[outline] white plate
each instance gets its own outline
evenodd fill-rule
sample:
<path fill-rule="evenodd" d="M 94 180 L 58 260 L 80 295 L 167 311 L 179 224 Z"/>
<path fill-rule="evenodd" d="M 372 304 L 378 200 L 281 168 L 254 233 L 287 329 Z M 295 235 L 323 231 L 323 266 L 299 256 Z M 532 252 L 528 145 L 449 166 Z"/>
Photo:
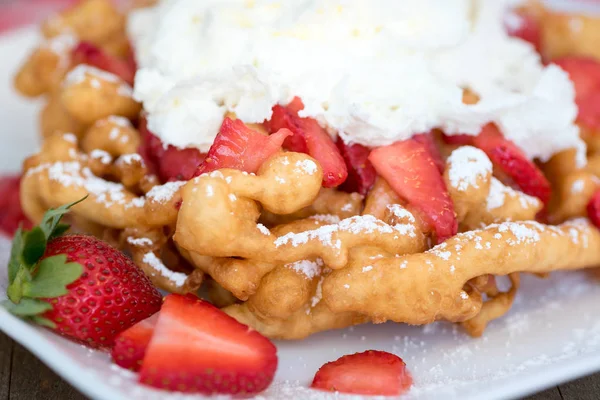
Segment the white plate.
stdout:
<path fill-rule="evenodd" d="M 508 316 L 492 323 L 482 339 L 472 339 L 450 324 L 439 323 L 425 327 L 412 327 L 396 324 L 358 327 L 354 329 L 322 333 L 300 342 L 278 342 L 280 364 L 275 385 L 263 396 L 267 399 L 304 399 L 341 398 L 306 389 L 317 369 L 324 363 L 346 354 L 371 349 L 386 350 L 397 354 L 405 360 L 416 382 L 406 399 L 460 398 L 465 399 L 501 399 L 521 396 L 600 370 L 600 285 L 591 282 L 584 273 L 555 274 L 552 279 L 544 280 L 526 276 L 515 305 Z M 177 395 L 151 390 L 137 384 L 134 375 L 111 365 L 107 354 L 91 350 L 63 339 L 47 331 L 24 323 L 0 308 L 0 329 L 27 348 L 61 376 L 89 397 L 102 400 L 197 399 L 202 397 Z M 17 66 L 35 42 L 36 36 L 32 30 L 24 30 L 0 38 L 0 115 L 2 144 L 0 148 L 0 171 L 17 171 L 22 158 L 35 150 L 38 105 L 19 99 L 10 88 L 10 79 Z M 9 242 L 0 239 L 0 300 L 4 298 L 6 286 L 6 263 Z"/>

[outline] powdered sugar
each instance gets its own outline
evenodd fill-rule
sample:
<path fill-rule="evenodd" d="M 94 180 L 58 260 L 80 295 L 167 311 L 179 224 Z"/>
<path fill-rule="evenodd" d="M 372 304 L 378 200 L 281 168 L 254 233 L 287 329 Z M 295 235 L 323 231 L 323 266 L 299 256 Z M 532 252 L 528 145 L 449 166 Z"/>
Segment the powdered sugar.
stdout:
<path fill-rule="evenodd" d="M 185 283 L 187 279 L 187 274 L 172 271 L 166 267 L 162 261 L 152 252 L 147 252 L 144 256 L 142 261 L 152 267 L 156 272 L 156 273 L 172 282 L 178 287 L 182 287 Z"/>
<path fill-rule="evenodd" d="M 515 190 L 505 185 L 496 178 L 492 177 L 490 185 L 490 190 L 486 200 L 488 212 L 501 207 L 505 204 L 505 202 L 507 197 L 514 198 L 518 198 L 522 208 L 530 208 L 540 206 L 540 200 L 535 197 L 526 194 Z"/>
<path fill-rule="evenodd" d="M 152 240 L 148 238 L 140 238 L 128 237 L 127 240 L 128 243 L 133 245 L 136 246 L 152 246 L 153 244 Z"/>
<path fill-rule="evenodd" d="M 187 182 L 185 181 L 177 181 L 173 182 L 169 182 L 162 185 L 156 186 L 151 189 L 146 195 L 147 199 L 160 203 L 166 203 L 172 199 L 182 186 L 183 187 Z"/>
<path fill-rule="evenodd" d="M 492 173 L 492 163 L 484 152 L 472 146 L 463 146 L 454 150 L 448 159 L 449 167 L 448 174 L 451 186 L 460 191 L 466 191 L 471 187 L 478 188 L 477 180 L 489 175 Z"/>
<path fill-rule="evenodd" d="M 132 154 L 125 154 L 119 157 L 119 158 L 116 163 L 123 163 L 129 165 L 131 165 L 141 163 L 143 164 L 143 160 L 141 156 L 139 154 L 135 153 L 130 153 Z"/>
<path fill-rule="evenodd" d="M 257 226 L 258 230 L 264 235 L 269 236 L 271 234 L 269 229 L 265 226 L 262 224 L 258 223 Z"/>
<path fill-rule="evenodd" d="M 70 71 L 65 77 L 63 84 L 65 86 L 71 86 L 80 84 L 84 82 L 89 78 L 103 81 L 111 83 L 117 83 L 119 84 L 117 92 L 120 96 L 127 97 L 132 97 L 133 93 L 133 89 L 117 76 L 111 73 L 107 72 L 86 64 L 80 64 Z M 102 87 L 101 83 L 99 81 L 94 86 L 93 82 L 90 83 L 93 88 L 98 89 Z"/>
<path fill-rule="evenodd" d="M 112 162 L 112 158 L 110 154 L 105 151 L 99 149 L 95 149 L 91 151 L 90 156 L 93 159 L 95 159 L 106 165 L 110 164 Z"/>
<path fill-rule="evenodd" d="M 415 235 L 413 225 L 398 225 L 393 227 L 370 215 L 363 216 L 356 216 L 345 219 L 336 224 L 322 226 L 316 229 L 298 233 L 289 233 L 280 237 L 275 240 L 276 247 L 290 244 L 294 247 L 304 244 L 312 240 L 317 240 L 328 247 L 341 248 L 341 244 L 339 240 L 333 241 L 333 234 L 339 232 L 349 232 L 353 234 L 365 234 L 378 233 L 382 234 L 397 233 L 401 235 Z"/>
<path fill-rule="evenodd" d="M 308 279 L 312 279 L 315 277 L 320 275 L 324 264 L 322 259 L 318 258 L 314 261 L 308 260 L 302 260 L 292 263 L 286 264 L 285 267 L 292 269 L 297 272 L 302 274 Z"/>
<path fill-rule="evenodd" d="M 122 128 L 130 128 L 132 127 L 131 123 L 127 118 L 119 116 L 113 115 L 107 118 L 108 121 Z"/>
<path fill-rule="evenodd" d="M 313 175 L 317 172 L 318 168 L 315 162 L 311 160 L 307 159 L 301 161 L 297 161 L 295 165 L 297 168 L 294 169 L 294 172 L 299 173 L 304 173 L 309 175 Z"/>
<path fill-rule="evenodd" d="M 373 268 L 373 266 L 369 265 L 370 266 L 366 266 L 362 268 L 362 272 L 365 273 L 371 271 Z"/>
<path fill-rule="evenodd" d="M 574 181 L 571 188 L 571 193 L 576 194 L 580 193 L 584 190 L 585 184 L 585 182 L 581 179 L 577 179 L 579 180 Z"/>

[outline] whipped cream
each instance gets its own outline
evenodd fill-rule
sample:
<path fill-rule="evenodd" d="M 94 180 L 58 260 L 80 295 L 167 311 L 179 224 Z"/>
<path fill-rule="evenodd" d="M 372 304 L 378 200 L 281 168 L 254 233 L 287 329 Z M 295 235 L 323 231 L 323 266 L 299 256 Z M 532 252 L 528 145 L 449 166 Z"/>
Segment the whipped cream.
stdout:
<path fill-rule="evenodd" d="M 132 12 L 127 26 L 140 67 L 135 80 L 135 98 L 144 103 L 150 129 L 166 143 L 181 147 L 193 146 L 208 151 L 226 112 L 233 112 L 246 123 L 259 123 L 270 118 L 273 104 L 286 104 L 295 96 L 301 97 L 306 107 L 300 115 L 315 118 L 334 135 L 340 135 L 346 142 L 374 146 L 386 145 L 438 127 L 448 134 L 464 133 L 476 135 L 486 123 L 493 122 L 531 157 L 546 160 L 561 149 L 579 148 L 584 163 L 585 148 L 574 122 L 577 113 L 573 86 L 565 72 L 555 65 L 543 66 L 530 43 L 506 35 L 504 21 L 515 0 L 289 0 L 161 0 L 156 6 Z M 462 94 L 465 87 L 478 94 L 481 100 L 475 105 L 462 104 Z"/>

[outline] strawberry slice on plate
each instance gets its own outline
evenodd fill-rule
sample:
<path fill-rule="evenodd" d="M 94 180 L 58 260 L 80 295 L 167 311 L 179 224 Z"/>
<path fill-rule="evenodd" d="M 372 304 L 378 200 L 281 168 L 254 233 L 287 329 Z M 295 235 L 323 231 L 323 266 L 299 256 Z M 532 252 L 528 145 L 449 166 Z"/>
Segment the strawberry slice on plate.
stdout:
<path fill-rule="evenodd" d="M 349 192 L 357 192 L 365 196 L 376 181 L 377 174 L 372 164 L 368 159 L 370 153 L 370 149 L 362 145 L 358 144 L 349 145 L 344 142 L 341 137 L 338 137 L 336 144 L 346 164 L 348 172 L 348 177 L 344 183 L 340 186 L 340 189 Z"/>
<path fill-rule="evenodd" d="M 587 206 L 588 217 L 595 226 L 600 229 L 600 190 L 596 191 Z"/>
<path fill-rule="evenodd" d="M 20 199 L 20 187 L 21 177 L 17 175 L 13 176 L 0 177 L 0 231 L 9 236 L 12 237 L 19 227 L 20 225 L 25 229 L 30 229 L 32 225 L 23 212 Z"/>
<path fill-rule="evenodd" d="M 139 128 L 141 139 L 141 143 L 139 151 L 151 173 L 157 174 L 162 182 L 188 180 L 194 176 L 198 167 L 204 160 L 206 155 L 196 148 L 190 148 L 180 149 L 171 145 L 165 146 L 162 141 L 147 128 L 147 121 L 144 116 L 140 120 Z"/>
<path fill-rule="evenodd" d="M 600 129 L 600 62 L 592 58 L 571 56 L 553 60 L 553 62 L 567 72 L 575 87 L 576 97 L 576 103 L 579 109 L 578 116 L 578 121 L 590 128 L 596 129 Z"/>
<path fill-rule="evenodd" d="M 549 182 L 540 169 L 530 160 L 526 156 L 514 143 L 504 137 L 495 125 L 489 124 L 484 127 L 479 135 L 474 138 L 474 145 L 484 151 L 493 163 L 501 169 L 523 193 L 539 198 L 545 205 L 549 202 L 551 194 L 551 187 Z"/>
<path fill-rule="evenodd" d="M 82 41 L 72 50 L 72 57 L 75 64 L 87 64 L 115 75 L 119 77 L 129 84 L 133 86 L 136 70 L 132 64 L 126 60 L 122 60 L 105 52 L 103 49 L 89 42 Z"/>
<path fill-rule="evenodd" d="M 8 267 L 9 285 L 7 291 L 8 299 L 1 304 L 13 314 L 49 328 L 62 335 L 95 348 L 111 348 L 117 334 L 138 322 L 151 316 L 161 308 L 162 296 L 143 273 L 126 255 L 95 237 L 82 235 L 63 235 L 70 227 L 60 223 L 61 217 L 78 202 L 47 211 L 39 226 L 27 231 L 17 230 L 14 238 Z"/>
<path fill-rule="evenodd" d="M 381 351 L 370 350 L 365 352 L 344 356 L 335 361 L 327 363 L 320 368 L 314 377 L 311 387 L 315 389 L 360 395 L 387 396 L 398 396 L 408 391 L 412 384 L 412 378 L 401 358 L 393 354 Z"/>
<path fill-rule="evenodd" d="M 139 379 L 141 383 L 161 389 L 191 393 L 249 396 L 260 393 L 268 387 L 273 379 L 278 363 L 275 346 L 265 337 L 237 321 L 212 305 L 189 295 L 185 296 L 172 294 L 166 297 L 152 338 L 143 361 Z"/>
<path fill-rule="evenodd" d="M 434 228 L 439 243 L 456 234 L 458 229 L 458 224 L 453 204 L 440 172 L 427 146 L 414 139 L 409 139 L 404 141 L 397 142 L 391 145 L 377 148 L 372 151 L 369 158 L 379 175 L 384 178 L 396 193 L 423 214 Z"/>
<path fill-rule="evenodd" d="M 246 126 L 241 120 L 233 120 L 227 117 L 223 122 L 219 132 L 214 141 L 203 163 L 196 169 L 195 176 L 225 168 L 232 168 L 251 173 L 257 172 L 261 165 L 280 150 L 285 139 L 293 134 L 287 129 L 281 129 L 271 135 L 267 136 Z"/>
<path fill-rule="evenodd" d="M 111 351 L 111 357 L 114 362 L 123 368 L 135 371 L 139 371 L 149 343 L 153 335 L 158 317 L 158 313 L 150 317 L 137 323 L 121 333 L 116 337 L 114 346 Z"/>
<path fill-rule="evenodd" d="M 273 107 L 273 112 L 271 120 L 267 124 L 272 133 L 284 128 L 288 129 L 294 134 L 284 142 L 284 147 L 295 152 L 305 153 L 316 159 L 322 167 L 324 173 L 323 182 L 323 186 L 328 187 L 336 187 L 343 183 L 347 178 L 348 174 L 346 164 L 335 143 L 325 129 L 321 127 L 317 121 L 311 118 L 305 118 L 299 117 L 298 112 L 304 108 L 303 104 L 299 98 L 295 98 L 290 105 L 284 107 L 279 105 Z"/>

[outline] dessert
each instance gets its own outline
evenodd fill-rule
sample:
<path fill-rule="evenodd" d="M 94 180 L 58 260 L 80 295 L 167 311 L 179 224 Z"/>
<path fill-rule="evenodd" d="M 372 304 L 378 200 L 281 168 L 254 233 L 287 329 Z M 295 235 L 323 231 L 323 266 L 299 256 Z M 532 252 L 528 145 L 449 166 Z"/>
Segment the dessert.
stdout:
<path fill-rule="evenodd" d="M 105 0 L 87 0 L 44 23 L 45 42 L 36 49 L 15 78 L 16 87 L 25 96 L 44 96 L 47 103 L 41 114 L 42 149 L 24 162 L 23 176 L 5 185 L 20 188 L 21 210 L 30 221 L 44 223 L 66 204 L 73 204 L 68 219 L 78 231 L 94 235 L 127 254 L 156 287 L 170 293 L 156 318 L 149 311 L 119 330 L 111 355 L 118 365 L 140 371 L 140 382 L 164 389 L 208 393 L 255 394 L 272 381 L 277 359 L 268 339 L 301 339 L 318 332 L 366 323 L 396 322 L 420 325 L 442 320 L 459 324 L 471 335 L 480 336 L 489 322 L 508 313 L 519 289 L 520 275 L 589 268 L 600 265 L 600 175 L 598 129 L 600 125 L 600 64 L 588 45 L 567 54 L 557 38 L 549 28 L 563 18 L 533 2 L 515 10 L 513 1 L 347 1 L 313 0 L 301 3 L 262 1 L 162 1 L 140 4 L 125 16 Z M 313 386 L 359 393 L 361 382 L 346 388 L 335 376 L 362 372 L 365 363 L 384 361 L 397 366 L 391 380 L 405 374 L 403 361 L 375 352 L 341 359 L 316 377 Z M 224 366 L 217 361 L 236 353 L 214 352 L 196 339 L 200 336 L 242 343 L 239 358 Z M 220 379 L 183 362 L 189 351 L 216 364 Z M 21 211 L 13 202 L 3 227 L 14 230 Z M 495 280 L 508 275 L 512 286 L 501 292 Z M 399 395 L 411 381 L 385 387 Z M 202 293 L 221 310 L 193 297 Z M 37 231 L 17 231 L 17 242 Z M 206 317 L 220 322 L 213 328 L 201 322 Z M 13 310 L 19 307 L 20 297 L 11 295 Z M 586 31 L 598 23 L 585 17 Z M 243 337 L 244 324 L 256 331 Z M 166 363 L 169 353 L 182 362 Z M 61 238 L 44 237 L 49 246 Z M 25 265 L 40 266 L 38 257 Z"/>

